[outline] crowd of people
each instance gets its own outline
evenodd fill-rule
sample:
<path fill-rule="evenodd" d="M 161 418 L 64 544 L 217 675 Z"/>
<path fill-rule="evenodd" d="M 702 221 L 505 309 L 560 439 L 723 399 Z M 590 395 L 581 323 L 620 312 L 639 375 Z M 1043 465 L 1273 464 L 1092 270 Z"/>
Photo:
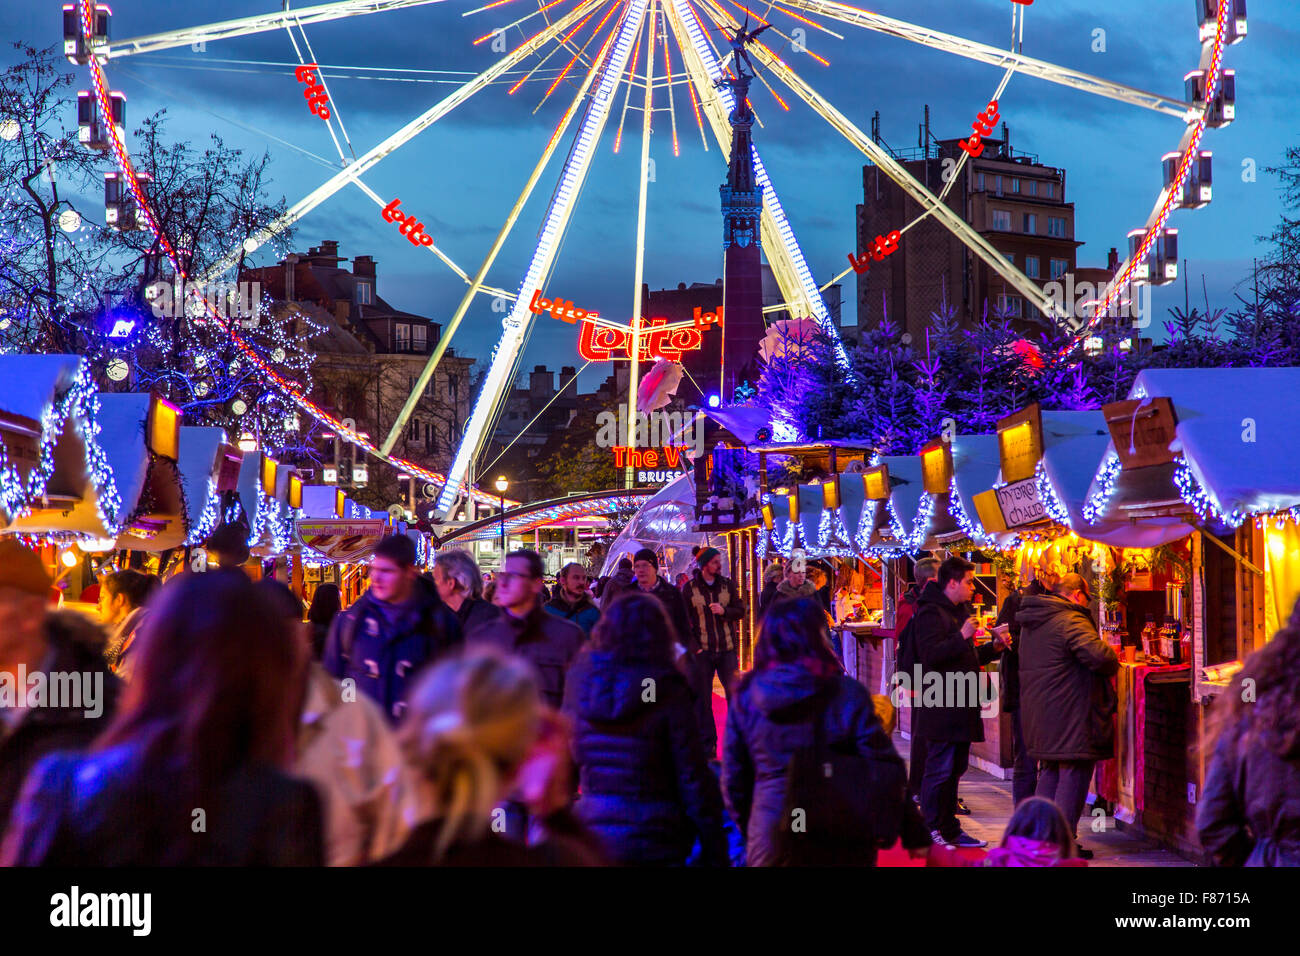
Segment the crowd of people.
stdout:
<path fill-rule="evenodd" d="M 893 743 L 894 706 L 846 674 L 831 637 L 830 578 L 788 561 L 766 580 L 751 670 L 740 673 L 740 624 L 748 616 L 743 591 L 724 574 L 717 549 L 697 548 L 694 572 L 678 585 L 663 577 L 655 551 L 639 550 L 598 583 L 580 563 L 564 566 L 549 589 L 539 554 L 515 550 L 489 579 L 466 551 L 446 550 L 421 574 L 410 539 L 395 535 L 378 543 L 370 563 L 368 590 L 344 609 L 336 586 L 318 585 L 308 607 L 284 584 L 225 568 L 182 573 L 163 584 L 136 571 L 116 571 L 99 585 L 100 624 L 74 612 L 47 608 L 50 578 L 36 554 L 9 540 L 0 549 L 0 865 L 100 865 L 874 865 L 881 850 L 896 845 L 934 865 L 1051 866 L 1084 863 L 1075 829 L 1096 761 L 1112 755 L 1114 652 L 1096 634 L 1082 577 L 1045 568 L 1004 604 L 990 642 L 977 643 L 970 608 L 974 566 L 957 557 L 921 560 L 898 612 L 900 665 L 960 678 L 999 658 L 1003 705 L 1012 712 L 1015 743 L 1014 810 L 999 845 L 981 858 L 960 849 L 985 845 L 962 830 L 958 785 L 982 728 L 978 701 L 916 706 L 909 767 Z M 1300 605 L 1291 620 L 1237 677 L 1252 680 L 1251 702 L 1220 706 L 1198 825 L 1211 860 L 1220 864 L 1300 864 Z M 103 690 L 95 699 L 9 702 L 4 674 L 93 675 Z M 714 713 L 725 699 L 726 715 L 720 747 Z"/>

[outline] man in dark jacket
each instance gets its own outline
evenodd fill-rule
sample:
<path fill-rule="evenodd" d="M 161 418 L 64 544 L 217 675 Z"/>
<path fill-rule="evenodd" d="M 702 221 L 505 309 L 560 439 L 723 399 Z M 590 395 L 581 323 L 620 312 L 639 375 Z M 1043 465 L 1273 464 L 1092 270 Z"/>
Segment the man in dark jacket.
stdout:
<path fill-rule="evenodd" d="M 1036 794 L 1054 801 L 1072 826 L 1076 828 L 1096 762 L 1114 756 L 1114 716 L 1117 698 L 1108 678 L 1119 670 L 1119 659 L 1114 649 L 1100 638 L 1088 607 L 1089 595 L 1086 583 L 1079 574 L 1064 574 L 1051 594 L 1025 597 L 1017 617 L 1020 627 L 1020 700 L 1023 725 L 1030 755 L 1041 762 Z"/>
<path fill-rule="evenodd" d="M 546 611 L 578 625 L 586 637 L 590 637 L 591 631 L 601 616 L 600 610 L 593 601 L 587 585 L 588 576 L 586 567 L 578 562 L 573 562 L 566 565 L 559 573 L 554 597 L 543 606 Z"/>
<path fill-rule="evenodd" d="M 467 634 L 481 624 L 494 619 L 501 613 L 499 608 L 483 597 L 484 578 L 473 556 L 467 551 L 452 548 L 440 551 L 435 558 L 431 576 L 440 598 L 456 616 L 463 633 Z"/>
<path fill-rule="evenodd" d="M 898 652 L 901 657 L 901 643 L 906 628 L 919 606 L 920 595 L 926 585 L 935 579 L 940 561 L 936 558 L 928 557 L 917 560 L 914 567 L 915 582 L 907 589 L 899 603 L 895 618 L 895 630 L 899 643 Z M 916 725 L 914 720 L 911 729 L 911 743 L 908 785 L 908 796 L 919 802 L 922 782 L 924 774 L 927 743 L 923 737 L 918 736 Z M 958 813 L 965 812 L 964 805 L 958 797 Z M 913 693 L 919 696 L 920 688 L 913 688 Z"/>
<path fill-rule="evenodd" d="M 604 579 L 598 593 L 600 608 L 605 609 L 620 594 L 635 587 L 635 576 L 633 572 L 633 562 L 624 556 L 617 564 L 615 574 Z"/>
<path fill-rule="evenodd" d="M 976 627 L 965 606 L 974 594 L 974 565 L 954 555 L 939 565 L 937 578 L 923 590 L 913 622 L 913 633 L 922 676 L 922 692 L 913 714 L 913 728 L 927 741 L 926 762 L 921 793 L 921 809 L 936 843 L 954 846 L 980 847 L 988 844 L 964 832 L 955 817 L 958 782 L 967 768 L 971 743 L 984 740 L 979 689 L 979 670 L 1005 648 L 1000 639 L 977 648 L 971 643 Z M 927 695 L 937 682 L 940 694 Z"/>
<path fill-rule="evenodd" d="M 1020 708 L 1019 645 L 1021 626 L 1017 618 L 1025 597 L 1046 595 L 1060 577 L 1044 567 L 1040 567 L 1027 587 L 1012 591 L 1000 610 L 996 625 L 1007 625 L 1011 644 L 1001 657 L 999 665 L 1001 692 L 1001 709 L 1011 713 L 1012 720 L 1014 758 L 1012 782 L 1013 806 L 1035 793 L 1038 779 L 1037 761 L 1030 755 L 1026 745 Z"/>
<path fill-rule="evenodd" d="M 634 587 L 642 592 L 651 594 L 661 602 L 676 632 L 677 641 L 686 649 L 693 675 L 697 673 L 696 654 L 702 649 L 695 637 L 681 592 L 667 580 L 659 575 L 657 554 L 650 549 L 644 548 L 635 554 L 633 561 Z"/>
<path fill-rule="evenodd" d="M 459 621 L 437 595 L 434 584 L 416 574 L 414 542 L 402 534 L 384 537 L 376 547 L 370 568 L 370 586 L 357 602 L 336 617 L 327 636 L 322 665 L 337 680 L 354 680 L 355 688 L 375 700 L 392 723 L 399 721 L 406 708 L 406 697 L 417 670 L 463 643 Z"/>
<path fill-rule="evenodd" d="M 0 834 L 4 831 L 26 775 L 39 760 L 51 752 L 84 750 L 112 719 L 121 683 L 111 674 L 103 656 L 104 635 L 96 626 L 90 634 L 82 624 L 86 620 L 69 612 L 46 612 L 51 581 L 38 556 L 12 539 L 0 540 Z"/>
<path fill-rule="evenodd" d="M 467 634 L 467 643 L 487 643 L 529 660 L 537 671 L 543 696 L 551 707 L 558 709 L 562 706 L 567 671 L 585 641 L 585 636 L 578 625 L 543 611 L 540 598 L 544 567 L 540 556 L 532 550 L 518 550 L 507 555 L 503 570 L 497 574 L 497 601 L 503 613 Z"/>
<path fill-rule="evenodd" d="M 700 648 L 696 662 L 701 707 L 700 720 L 706 748 L 711 755 L 717 752 L 717 738 L 712 709 L 712 686 L 714 674 L 718 676 L 729 704 L 738 667 L 738 628 L 745 611 L 740 591 L 733 581 L 721 574 L 722 558 L 717 548 L 708 547 L 700 550 L 696 557 L 698 567 L 693 578 L 682 588 L 682 596 L 687 609 L 694 644 Z"/>

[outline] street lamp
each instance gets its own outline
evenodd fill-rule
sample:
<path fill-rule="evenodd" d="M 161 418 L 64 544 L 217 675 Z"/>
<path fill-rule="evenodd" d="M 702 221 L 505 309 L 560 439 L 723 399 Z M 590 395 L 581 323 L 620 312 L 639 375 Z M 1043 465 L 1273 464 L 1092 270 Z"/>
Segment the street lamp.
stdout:
<path fill-rule="evenodd" d="M 499 494 L 500 500 L 501 527 L 500 531 L 501 545 L 501 555 L 502 567 L 504 567 L 506 544 L 506 534 L 504 516 L 504 495 L 508 488 L 508 482 L 505 476 L 499 476 L 496 480 L 495 487 Z"/>

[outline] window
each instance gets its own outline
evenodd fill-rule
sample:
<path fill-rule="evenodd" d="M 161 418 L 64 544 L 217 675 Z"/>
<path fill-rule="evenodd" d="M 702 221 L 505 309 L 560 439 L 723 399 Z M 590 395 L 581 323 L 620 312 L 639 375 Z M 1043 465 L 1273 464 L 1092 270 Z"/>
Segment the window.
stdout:
<path fill-rule="evenodd" d="M 1012 192 L 1017 194 L 1021 192 L 1021 180 L 1013 178 L 1011 180 Z"/>
<path fill-rule="evenodd" d="M 992 229 L 1002 231 L 1011 231 L 1011 219 L 1010 212 L 1007 210 L 994 209 L 990 211 Z"/>
<path fill-rule="evenodd" d="M 1025 275 L 1035 279 L 1040 277 L 1040 259 L 1036 256 L 1026 256 L 1025 261 Z"/>
<path fill-rule="evenodd" d="M 1015 264 L 1015 257 L 1014 253 L 1007 252 L 1009 253 L 1005 253 L 1005 257 L 1010 264 L 1014 266 Z"/>
<path fill-rule="evenodd" d="M 1048 235 L 1057 238 L 1066 238 L 1066 220 L 1062 217 L 1048 217 Z"/>
<path fill-rule="evenodd" d="M 1044 184 L 1044 195 L 1048 198 L 1055 198 L 1056 194 L 1056 187 L 1054 182 L 1048 182 Z"/>
<path fill-rule="evenodd" d="M 359 282 L 356 286 L 356 300 L 357 304 L 372 304 L 372 287 L 370 283 L 366 282 Z"/>
<path fill-rule="evenodd" d="M 1067 259 L 1052 258 L 1050 262 L 1050 275 L 1051 279 L 1059 279 L 1068 271 L 1069 264 Z"/>
<path fill-rule="evenodd" d="M 1002 314 L 1020 318 L 1023 314 L 1023 300 L 1020 296 L 1010 295 L 998 295 L 997 304 L 998 309 Z"/>
<path fill-rule="evenodd" d="M 412 325 L 412 334 L 413 338 L 412 342 L 414 350 L 418 352 L 422 352 L 426 351 L 427 345 L 427 334 L 428 330 L 426 326 L 420 324 Z"/>
<path fill-rule="evenodd" d="M 1027 234 L 1034 235 L 1037 231 L 1037 218 L 1035 214 L 1024 213 L 1023 218 L 1023 231 Z"/>
<path fill-rule="evenodd" d="M 979 191 L 984 191 L 986 188 L 986 180 L 985 173 L 981 172 L 977 174 L 977 187 Z"/>
<path fill-rule="evenodd" d="M 1030 197 L 1037 196 L 1038 190 L 1038 182 L 1035 180 L 1029 180 L 1027 183 L 1027 192 Z"/>
<path fill-rule="evenodd" d="M 408 433 L 408 439 L 412 441 L 419 441 L 420 437 L 420 422 L 418 418 L 411 418 Z"/>
<path fill-rule="evenodd" d="M 995 193 L 1000 196 L 1003 194 L 1002 177 L 1000 175 L 995 177 Z"/>
<path fill-rule="evenodd" d="M 410 347 L 410 325 L 405 323 L 397 323 L 395 326 L 395 347 L 398 352 L 408 351 Z"/>

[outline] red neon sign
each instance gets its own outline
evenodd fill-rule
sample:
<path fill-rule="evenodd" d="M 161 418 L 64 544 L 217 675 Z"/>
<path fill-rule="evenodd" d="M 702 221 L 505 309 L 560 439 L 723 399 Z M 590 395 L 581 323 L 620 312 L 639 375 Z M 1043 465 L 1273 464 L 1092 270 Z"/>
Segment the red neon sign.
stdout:
<path fill-rule="evenodd" d="M 307 85 L 303 92 L 304 97 L 308 100 L 310 111 L 327 122 L 330 117 L 330 111 L 326 105 L 328 101 L 328 96 L 323 85 L 319 83 L 317 76 L 313 71 L 319 67 L 316 63 L 302 64 L 295 69 L 295 76 L 298 81 Z"/>
<path fill-rule="evenodd" d="M 897 250 L 901 234 L 897 229 L 889 233 L 887 237 L 876 236 L 874 241 L 873 248 L 856 257 L 851 253 L 847 254 L 848 260 L 856 273 L 861 274 L 870 269 L 870 260 L 880 261 Z"/>
<path fill-rule="evenodd" d="M 613 450 L 615 467 L 652 468 L 659 468 L 662 464 L 669 468 L 676 469 L 686 464 L 683 455 L 684 447 L 674 446 L 664 446 L 659 449 L 649 448 L 637 448 L 625 446 L 615 446 Z"/>
<path fill-rule="evenodd" d="M 977 114 L 976 118 L 972 125 L 974 133 L 968 140 L 959 141 L 959 147 L 973 158 L 978 158 L 982 153 L 984 148 L 982 137 L 989 136 L 1000 118 L 997 100 L 991 100 L 984 111 Z"/>
<path fill-rule="evenodd" d="M 397 210 L 401 199 L 395 199 L 382 209 L 381 215 L 385 222 L 398 222 L 402 224 L 398 232 L 404 236 L 414 245 L 430 247 L 433 243 L 433 238 L 422 232 L 424 224 L 417 221 L 413 214 L 409 215 Z"/>
<path fill-rule="evenodd" d="M 571 300 L 541 298 L 540 290 L 535 290 L 528 310 L 539 315 L 549 311 L 554 318 L 572 324 L 580 321 L 578 351 L 587 361 L 603 361 L 631 358 L 632 327 L 604 322 L 598 313 L 575 308 Z M 683 353 L 699 349 L 703 343 L 703 330 L 713 324 L 722 325 L 723 309 L 707 313 L 696 307 L 691 321 L 669 325 L 665 317 L 652 317 L 638 336 L 638 357 L 642 362 L 660 358 L 670 361 L 680 361 Z"/>

